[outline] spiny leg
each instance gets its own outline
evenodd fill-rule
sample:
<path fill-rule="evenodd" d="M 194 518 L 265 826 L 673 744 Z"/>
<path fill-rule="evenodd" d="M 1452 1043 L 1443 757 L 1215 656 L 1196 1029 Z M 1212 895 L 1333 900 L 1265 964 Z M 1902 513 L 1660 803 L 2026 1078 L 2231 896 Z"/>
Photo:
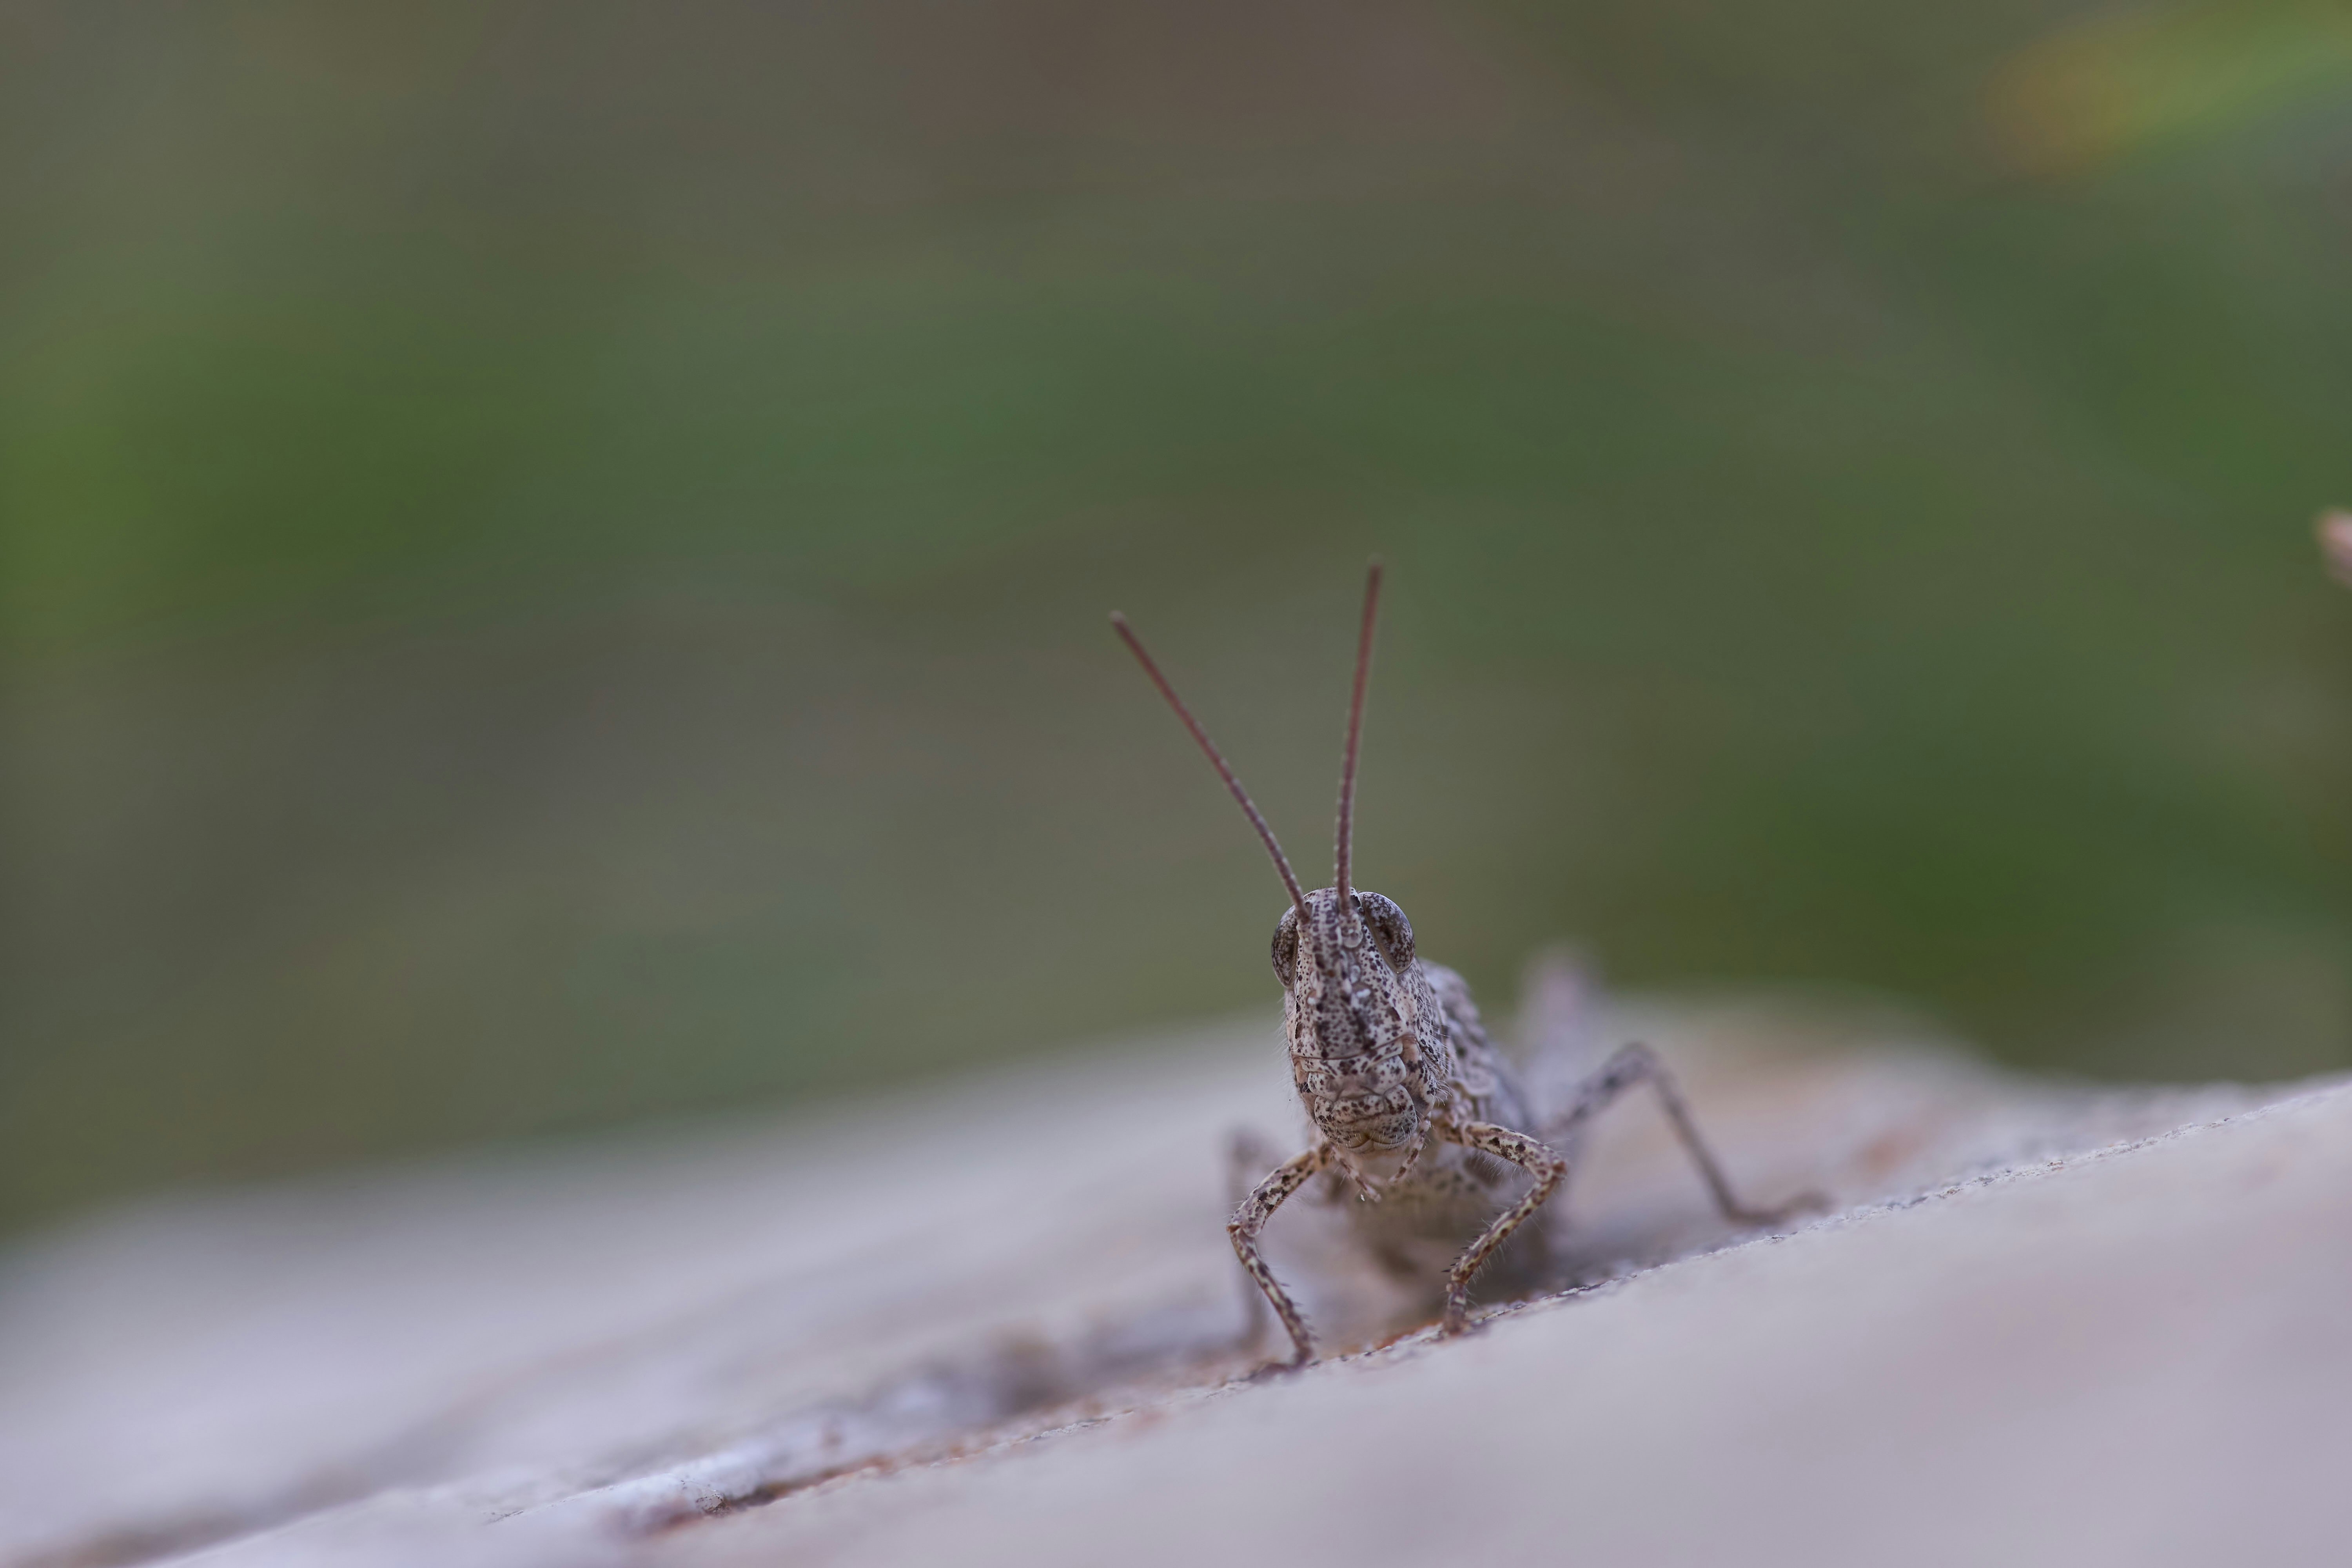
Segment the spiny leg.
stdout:
<path fill-rule="evenodd" d="M 1237 1213 L 1264 1173 L 1276 1163 L 1276 1157 L 1272 1146 L 1253 1128 L 1236 1128 L 1229 1134 L 1226 1150 L 1226 1206 L 1230 1215 Z M 1241 1279 L 1244 1324 L 1237 1344 L 1245 1352 L 1260 1342 L 1267 1320 L 1266 1299 L 1254 1278 L 1244 1272 Z"/>
<path fill-rule="evenodd" d="M 1473 1122 L 1449 1125 L 1441 1133 L 1465 1147 L 1495 1156 L 1529 1173 L 1535 1184 L 1515 1205 L 1493 1221 L 1450 1269 L 1442 1332 L 1452 1336 L 1467 1328 L 1467 1302 L 1470 1281 L 1487 1258 L 1557 1190 L 1567 1174 L 1568 1163 L 1563 1157 L 1531 1136 L 1491 1122 Z"/>
<path fill-rule="evenodd" d="M 1774 1209 L 1752 1209 L 1740 1203 L 1721 1167 L 1699 1132 L 1674 1075 L 1648 1046 L 1637 1043 L 1622 1047 L 1578 1088 L 1574 1103 L 1545 1131 L 1548 1140 L 1565 1142 L 1624 1092 L 1646 1081 L 1655 1089 L 1672 1127 L 1697 1169 L 1722 1216 L 1735 1223 L 1757 1226 L 1775 1225 L 1801 1211 L 1826 1209 L 1828 1200 L 1819 1193 L 1808 1192 Z"/>
<path fill-rule="evenodd" d="M 1263 1180 L 1241 1204 L 1228 1227 L 1237 1257 L 1290 1335 L 1295 1347 L 1291 1367 L 1305 1366 L 1313 1357 L 1313 1339 L 1302 1314 L 1268 1268 L 1257 1246 L 1257 1237 L 1276 1210 L 1303 1184 L 1332 1162 L 1334 1151 L 1328 1142 L 1322 1142 L 1291 1159 Z"/>

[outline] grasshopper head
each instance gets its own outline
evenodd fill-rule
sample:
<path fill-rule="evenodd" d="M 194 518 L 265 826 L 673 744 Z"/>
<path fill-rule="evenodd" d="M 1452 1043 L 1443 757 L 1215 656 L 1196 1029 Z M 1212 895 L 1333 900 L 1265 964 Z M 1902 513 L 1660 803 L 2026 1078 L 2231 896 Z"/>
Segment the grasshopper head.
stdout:
<path fill-rule="evenodd" d="M 1272 963 L 1286 989 L 1286 1024 L 1298 1087 L 1315 1123 L 1341 1148 L 1360 1152 L 1397 1150 L 1421 1134 L 1423 1110 L 1403 1085 L 1430 1014 L 1428 984 L 1416 965 L 1411 925 L 1396 903 L 1378 893 L 1356 890 L 1343 906 L 1336 889 L 1323 889 L 1284 915 L 1276 932 Z"/>
<path fill-rule="evenodd" d="M 1412 981 L 1415 962 L 1412 926 L 1400 907 L 1383 895 L 1361 889 L 1351 894 L 1352 911 L 1343 912 L 1334 888 L 1308 893 L 1303 905 L 1285 912 L 1275 933 L 1271 954 L 1274 970 L 1283 984 L 1295 1048 L 1328 1061 L 1395 1055 L 1419 1020 Z"/>

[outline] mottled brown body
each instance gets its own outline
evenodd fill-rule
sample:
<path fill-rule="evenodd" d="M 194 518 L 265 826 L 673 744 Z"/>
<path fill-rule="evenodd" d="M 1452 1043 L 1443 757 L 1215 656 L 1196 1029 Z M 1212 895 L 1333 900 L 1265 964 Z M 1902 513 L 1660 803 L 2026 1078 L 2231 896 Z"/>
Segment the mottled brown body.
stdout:
<path fill-rule="evenodd" d="M 1256 1238 L 1278 1206 L 1319 1173 L 1343 1173 L 1361 1201 L 1352 1206 L 1355 1229 L 1372 1255 L 1395 1273 L 1417 1271 L 1415 1254 L 1433 1240 L 1464 1248 L 1447 1272 L 1443 1326 L 1448 1334 L 1465 1329 L 1470 1281 L 1507 1242 L 1540 1247 L 1540 1230 L 1520 1228 L 1565 1182 L 1570 1162 L 1554 1147 L 1632 1085 L 1650 1081 L 1724 1215 L 1745 1224 L 1771 1224 L 1812 1197 L 1771 1212 L 1740 1206 L 1695 1127 L 1671 1078 L 1645 1047 L 1623 1047 L 1581 1087 L 1545 1139 L 1520 1081 L 1487 1036 L 1466 985 L 1454 971 L 1419 959 L 1410 921 L 1393 900 L 1350 885 L 1355 771 L 1381 571 L 1376 563 L 1368 579 L 1342 773 L 1334 887 L 1304 892 L 1262 815 L 1122 616 L 1113 625 L 1205 753 L 1259 834 L 1293 901 L 1276 930 L 1271 962 L 1285 990 L 1285 1027 L 1295 1085 L 1317 1136 L 1314 1144 L 1265 1176 L 1239 1205 L 1228 1227 L 1239 1259 L 1292 1337 L 1295 1366 L 1313 1359 L 1313 1338 L 1301 1311 L 1266 1265 Z"/>
<path fill-rule="evenodd" d="M 1285 1027 L 1295 1086 L 1313 1126 L 1332 1145 L 1332 1159 L 1372 1201 L 1356 1209 L 1359 1230 L 1382 1257 L 1400 1258 L 1402 1240 L 1465 1231 L 1465 1241 L 1492 1216 L 1499 1195 L 1527 1185 L 1531 1173 L 1497 1162 L 1444 1135 L 1457 1125 L 1490 1125 L 1528 1133 L 1534 1127 L 1532 1110 L 1513 1069 L 1486 1034 L 1466 985 L 1455 972 L 1419 959 L 1409 921 L 1399 906 L 1378 892 L 1355 892 L 1356 920 L 1340 922 L 1333 889 L 1308 893 L 1304 921 L 1297 909 L 1286 913 L 1274 939 L 1274 966 L 1286 989 Z"/>
<path fill-rule="evenodd" d="M 1534 1135 L 1532 1110 L 1516 1076 L 1486 1034 L 1465 984 L 1453 971 L 1419 960 L 1410 922 L 1397 904 L 1378 893 L 1323 889 L 1305 895 L 1277 926 L 1271 957 L 1286 994 L 1286 1029 L 1295 1085 L 1319 1142 L 1280 1169 L 1244 1201 L 1231 1226 L 1237 1253 L 1292 1337 L 1297 1363 L 1311 1357 L 1312 1338 L 1300 1311 L 1264 1263 L 1255 1237 L 1276 1205 L 1316 1173 L 1333 1166 L 1348 1175 L 1362 1202 L 1354 1206 L 1353 1224 L 1372 1255 L 1396 1273 L 1411 1273 L 1423 1242 L 1468 1243 L 1448 1275 L 1444 1323 L 1450 1332 L 1465 1326 L 1469 1279 L 1564 1180 L 1568 1162 Z"/>

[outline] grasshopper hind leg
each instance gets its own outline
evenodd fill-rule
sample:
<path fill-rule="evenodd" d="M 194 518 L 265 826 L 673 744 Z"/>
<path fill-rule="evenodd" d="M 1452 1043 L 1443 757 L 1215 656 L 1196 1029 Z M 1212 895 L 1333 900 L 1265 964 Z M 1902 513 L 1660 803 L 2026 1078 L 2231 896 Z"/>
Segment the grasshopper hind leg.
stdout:
<path fill-rule="evenodd" d="M 1824 1211 L 1829 1205 L 1824 1194 L 1808 1191 L 1775 1207 L 1759 1208 L 1743 1204 L 1699 1130 L 1673 1073 L 1648 1046 L 1637 1043 L 1622 1047 L 1578 1087 L 1570 1107 L 1545 1127 L 1546 1142 L 1571 1150 L 1584 1127 L 1626 1092 L 1646 1082 L 1655 1089 L 1669 1123 L 1706 1187 L 1719 1214 L 1731 1223 L 1757 1228 L 1779 1225 L 1799 1213 Z"/>

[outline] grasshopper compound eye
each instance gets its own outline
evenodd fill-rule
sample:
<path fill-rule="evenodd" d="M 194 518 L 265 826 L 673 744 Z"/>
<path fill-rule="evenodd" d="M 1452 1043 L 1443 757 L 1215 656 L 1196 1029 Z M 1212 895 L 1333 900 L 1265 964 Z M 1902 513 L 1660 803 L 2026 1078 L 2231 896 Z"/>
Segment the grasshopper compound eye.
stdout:
<path fill-rule="evenodd" d="M 1284 911 L 1272 941 L 1271 960 L 1274 972 L 1286 992 L 1296 984 L 1299 934 L 1297 905 Z"/>
<path fill-rule="evenodd" d="M 1410 922 L 1402 908 L 1383 895 L 1361 890 L 1356 896 L 1356 906 L 1390 967 L 1401 973 L 1412 964 L 1415 959 L 1413 933 Z"/>

